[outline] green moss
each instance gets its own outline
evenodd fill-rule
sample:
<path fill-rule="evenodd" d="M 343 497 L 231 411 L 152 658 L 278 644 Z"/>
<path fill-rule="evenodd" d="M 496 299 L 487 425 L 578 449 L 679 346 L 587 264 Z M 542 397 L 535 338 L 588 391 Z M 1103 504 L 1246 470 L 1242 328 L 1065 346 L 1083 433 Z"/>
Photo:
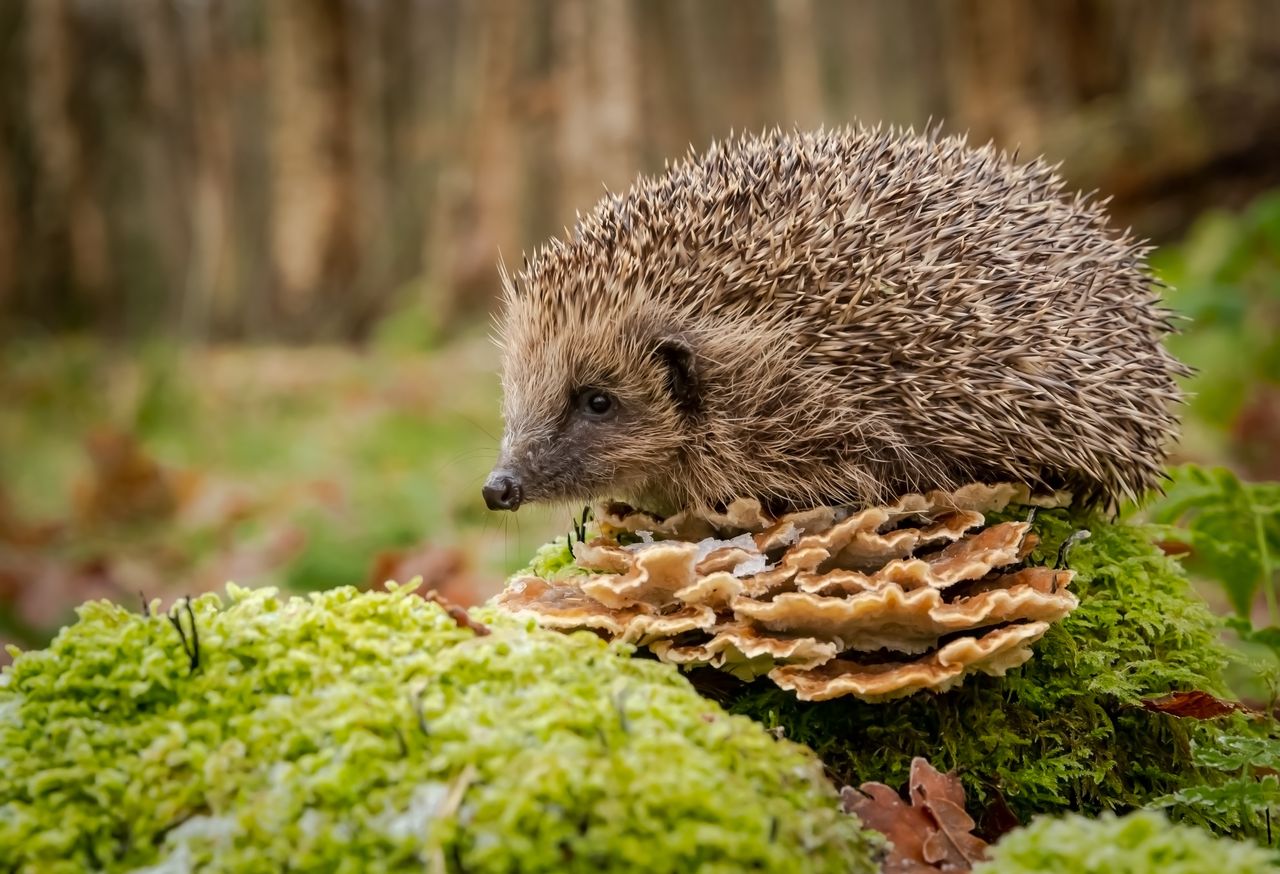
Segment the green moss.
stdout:
<path fill-rule="evenodd" d="M 1092 537 L 1075 545 L 1069 556 L 1082 606 L 1037 643 L 1033 660 L 1002 678 L 970 677 L 957 690 L 941 695 L 922 694 L 878 705 L 848 699 L 804 705 L 764 680 L 742 688 L 729 702 L 732 710 L 785 729 L 788 737 L 814 747 L 837 777 L 850 784 L 873 780 L 904 786 L 912 757 L 923 756 L 941 769 L 958 771 L 972 800 L 981 808 L 998 790 L 1024 822 L 1033 814 L 1074 810 L 1089 813 L 1140 805 L 1201 778 L 1189 752 L 1193 737 L 1208 743 L 1223 730 L 1219 725 L 1177 719 L 1143 710 L 1140 699 L 1178 689 L 1217 690 L 1226 654 L 1217 639 L 1218 622 L 1191 591 L 1180 567 L 1151 544 L 1148 530 L 1095 517 L 1073 518 L 1066 511 L 1040 512 L 1035 526 L 1043 541 L 1032 560 L 1053 562 L 1062 540 L 1081 527 L 1091 529 Z"/>
<path fill-rule="evenodd" d="M 1047 871 L 1062 874 L 1200 874 L 1217 871 L 1239 874 L 1262 874 L 1275 871 L 1280 857 L 1253 844 L 1217 837 L 1194 827 L 1171 824 L 1163 815 L 1148 810 L 1121 817 L 1107 815 L 1094 821 L 1078 814 L 1059 818 L 1042 818 L 1005 836 L 991 851 L 990 861 L 974 867 L 974 874 L 1040 874 Z"/>
<path fill-rule="evenodd" d="M 478 637 L 405 589 L 386 594 L 340 589 L 301 600 L 231 588 L 228 606 L 210 594 L 193 601 L 201 657 L 194 672 L 168 618 L 143 616 L 106 603 L 89 603 L 46 650 L 21 654 L 0 677 L 0 870 L 29 872 L 120 871 L 153 864 L 153 871 L 656 871 L 871 871 L 874 843 L 853 818 L 839 814 L 819 765 L 806 751 L 700 698 L 677 672 L 654 662 L 635 659 L 589 635 L 559 636 L 486 613 L 494 633 Z"/>
<path fill-rule="evenodd" d="M 517 572 L 514 576 L 534 575 L 549 581 L 558 579 L 564 576 L 588 573 L 576 565 L 568 536 L 548 542 L 538 549 L 527 567 Z"/>

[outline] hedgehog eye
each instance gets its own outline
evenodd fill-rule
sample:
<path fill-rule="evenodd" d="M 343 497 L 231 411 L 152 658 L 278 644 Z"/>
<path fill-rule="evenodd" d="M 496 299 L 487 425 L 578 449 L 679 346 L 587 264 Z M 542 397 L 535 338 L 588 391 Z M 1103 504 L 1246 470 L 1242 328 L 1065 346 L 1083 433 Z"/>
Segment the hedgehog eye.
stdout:
<path fill-rule="evenodd" d="M 612 411 L 615 405 L 615 400 L 612 395 L 605 391 L 599 389 L 589 388 L 580 392 L 578 405 L 582 412 L 593 417 L 603 417 Z"/>

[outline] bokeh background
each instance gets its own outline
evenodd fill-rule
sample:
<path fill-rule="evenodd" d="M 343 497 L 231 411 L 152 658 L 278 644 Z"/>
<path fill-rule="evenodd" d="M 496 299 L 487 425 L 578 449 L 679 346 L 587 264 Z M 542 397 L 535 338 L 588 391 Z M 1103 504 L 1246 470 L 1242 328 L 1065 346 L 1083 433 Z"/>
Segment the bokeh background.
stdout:
<path fill-rule="evenodd" d="M 856 122 L 941 127 L 1059 163 L 1070 183 L 1109 198 L 1116 224 L 1151 238 L 1170 304 L 1192 316 L 1175 349 L 1200 369 L 1179 458 L 1229 466 L 1247 480 L 1280 479 L 1280 195 L 1280 14 L 1279 0 L 902 0 L 512 0 L 4 0 L 0 19 L 0 642 L 39 645 L 85 597 L 173 597 L 236 582 L 310 589 L 419 575 L 464 604 L 485 597 L 543 541 L 570 526 L 568 509 L 489 515 L 477 494 L 500 433 L 495 353 L 487 338 L 500 255 L 510 261 L 569 225 L 603 193 L 734 130 Z"/>

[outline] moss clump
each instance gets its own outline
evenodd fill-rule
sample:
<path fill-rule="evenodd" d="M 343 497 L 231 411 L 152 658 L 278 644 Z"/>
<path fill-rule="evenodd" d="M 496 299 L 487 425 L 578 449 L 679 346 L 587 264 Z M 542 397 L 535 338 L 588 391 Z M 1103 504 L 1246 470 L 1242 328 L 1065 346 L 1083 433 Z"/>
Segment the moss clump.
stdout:
<path fill-rule="evenodd" d="M 0 677 L 0 869 L 25 872 L 120 871 L 154 864 L 153 871 L 680 871 L 872 871 L 875 843 L 853 818 L 842 815 L 816 761 L 805 751 L 703 700 L 672 668 L 628 657 L 591 636 L 545 633 L 497 616 L 487 637 L 457 626 L 442 610 L 402 589 L 388 594 L 339 589 L 303 600 L 231 588 L 227 607 L 210 594 L 193 601 L 200 664 L 193 670 L 167 617 L 145 617 L 106 603 L 89 603 L 46 650 L 22 654 Z"/>
<path fill-rule="evenodd" d="M 566 536 L 545 544 L 536 551 L 528 566 L 514 576 L 535 575 L 546 580 L 552 580 L 571 575 L 583 575 L 587 573 L 576 565 L 571 546 L 570 538 Z"/>
<path fill-rule="evenodd" d="M 1088 813 L 1140 805 L 1199 779 L 1189 744 L 1193 737 L 1210 744 L 1222 727 L 1146 712 L 1139 700 L 1177 689 L 1218 690 L 1220 671 L 1227 658 L 1217 639 L 1218 622 L 1191 591 L 1180 567 L 1153 546 L 1148 529 L 1055 511 L 1039 513 L 1034 527 L 1043 540 L 1032 561 L 1053 562 L 1064 538 L 1085 527 L 1093 536 L 1074 545 L 1069 557 L 1081 606 L 1037 643 L 1033 660 L 1003 678 L 971 677 L 958 689 L 942 695 L 923 694 L 879 705 L 849 699 L 804 705 L 769 683 L 758 682 L 734 692 L 729 709 L 785 729 L 788 737 L 813 747 L 838 777 L 847 782 L 878 781 L 897 786 L 905 785 L 912 757 L 923 756 L 941 770 L 957 770 L 978 809 L 998 790 L 1024 822 L 1033 814 L 1074 810 Z"/>
<path fill-rule="evenodd" d="M 1200 874 L 1217 870 L 1234 874 L 1271 874 L 1280 862 L 1280 856 L 1252 844 L 1214 836 L 1197 828 L 1172 824 L 1161 814 L 1144 810 L 1124 817 L 1105 815 L 1096 821 L 1076 814 L 1055 819 L 1044 817 L 1006 835 L 990 852 L 990 860 L 975 867 L 974 874 L 1039 874 L 1044 871 L 1068 874 Z"/>

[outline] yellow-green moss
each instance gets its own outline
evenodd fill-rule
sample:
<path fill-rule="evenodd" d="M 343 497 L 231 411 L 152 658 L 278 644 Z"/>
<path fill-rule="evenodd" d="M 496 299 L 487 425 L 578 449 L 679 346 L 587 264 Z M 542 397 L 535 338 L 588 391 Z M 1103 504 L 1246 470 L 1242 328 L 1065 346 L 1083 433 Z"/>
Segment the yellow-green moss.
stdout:
<path fill-rule="evenodd" d="M 990 852 L 990 860 L 975 867 L 973 874 L 1132 874 L 1207 874 L 1212 871 L 1233 874 L 1270 874 L 1280 866 L 1280 855 L 1252 844 L 1214 836 L 1198 828 L 1170 823 L 1162 814 L 1144 810 L 1124 817 L 1105 815 L 1096 821 L 1075 814 L 1059 818 L 1043 817 L 1006 835 Z"/>
<path fill-rule="evenodd" d="M 589 635 L 548 634 L 493 615 L 488 637 L 460 628 L 439 608 L 402 590 L 387 594 L 340 589 L 302 600 L 231 588 L 227 606 L 210 594 L 193 602 L 201 656 L 194 672 L 171 622 L 104 603 L 89 603 L 46 650 L 22 654 L 0 677 L 0 869 L 26 872 L 105 871 L 283 871 L 450 870 L 474 872 L 609 871 L 872 871 L 875 841 L 836 809 L 833 790 L 808 752 L 702 699 L 672 668 L 633 658 Z"/>

